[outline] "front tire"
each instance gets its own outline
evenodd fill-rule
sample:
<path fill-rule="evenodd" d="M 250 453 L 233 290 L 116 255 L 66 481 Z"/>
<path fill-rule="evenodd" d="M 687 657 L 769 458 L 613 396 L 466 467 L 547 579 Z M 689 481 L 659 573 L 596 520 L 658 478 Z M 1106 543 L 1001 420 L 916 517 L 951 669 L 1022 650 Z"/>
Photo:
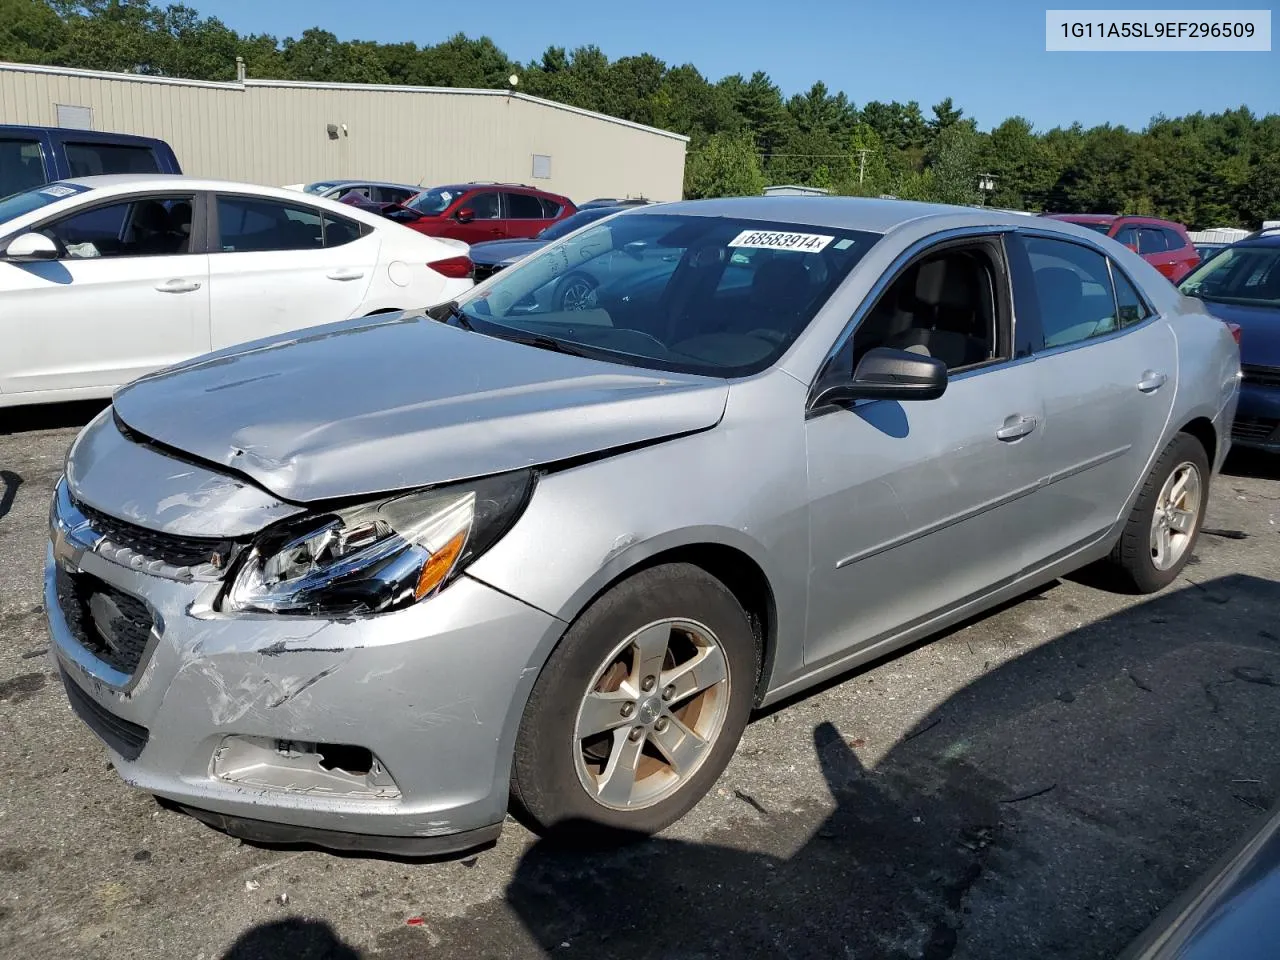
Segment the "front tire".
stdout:
<path fill-rule="evenodd" d="M 574 622 L 543 669 L 528 702 L 518 735 L 511 782 L 512 797 L 533 828 L 544 834 L 573 839 L 615 839 L 656 833 L 686 814 L 712 786 L 730 760 L 751 712 L 758 669 L 757 640 L 739 603 L 722 583 L 692 564 L 675 563 L 649 568 L 619 583 L 593 602 Z"/>
<path fill-rule="evenodd" d="M 1152 467 L 1121 535 L 1106 562 L 1123 588 L 1140 593 L 1153 593 L 1167 586 L 1177 578 L 1191 556 L 1200 531 L 1208 500 L 1210 469 L 1205 449 L 1195 437 L 1182 433 L 1173 439 Z"/>

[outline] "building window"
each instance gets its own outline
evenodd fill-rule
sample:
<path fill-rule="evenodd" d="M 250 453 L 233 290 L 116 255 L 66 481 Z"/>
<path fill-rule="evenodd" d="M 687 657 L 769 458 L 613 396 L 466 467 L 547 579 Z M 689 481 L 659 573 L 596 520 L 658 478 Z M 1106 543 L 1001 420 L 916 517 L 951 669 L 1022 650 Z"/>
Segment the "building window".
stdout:
<path fill-rule="evenodd" d="M 548 155 L 542 155 L 534 154 L 532 160 L 532 175 L 534 178 L 547 179 L 551 178 L 551 157 Z"/>

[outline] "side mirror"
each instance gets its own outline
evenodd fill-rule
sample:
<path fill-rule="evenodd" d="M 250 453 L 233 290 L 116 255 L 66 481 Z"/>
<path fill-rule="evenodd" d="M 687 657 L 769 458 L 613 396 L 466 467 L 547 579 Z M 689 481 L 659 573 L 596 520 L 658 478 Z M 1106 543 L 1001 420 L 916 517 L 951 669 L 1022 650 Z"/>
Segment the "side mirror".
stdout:
<path fill-rule="evenodd" d="M 865 399 L 891 399 L 903 401 L 937 399 L 945 393 L 948 381 L 947 366 L 939 359 L 911 352 L 886 348 L 874 348 L 866 353 L 859 363 L 851 381 L 831 384 L 821 391 L 815 401 L 814 406 Z"/>
<path fill-rule="evenodd" d="M 59 257 L 58 245 L 50 238 L 34 231 L 20 235 L 10 242 L 4 252 L 4 258 L 11 261 L 22 262 L 56 261 Z"/>
<path fill-rule="evenodd" d="M 457 222 L 465 224 L 471 222 L 475 219 L 475 213 L 473 209 L 469 208 L 460 208 L 455 215 Z"/>
<path fill-rule="evenodd" d="M 403 222 L 414 222 L 423 218 L 423 215 L 417 211 L 407 207 L 393 207 L 386 210 L 384 214 L 387 218 Z"/>

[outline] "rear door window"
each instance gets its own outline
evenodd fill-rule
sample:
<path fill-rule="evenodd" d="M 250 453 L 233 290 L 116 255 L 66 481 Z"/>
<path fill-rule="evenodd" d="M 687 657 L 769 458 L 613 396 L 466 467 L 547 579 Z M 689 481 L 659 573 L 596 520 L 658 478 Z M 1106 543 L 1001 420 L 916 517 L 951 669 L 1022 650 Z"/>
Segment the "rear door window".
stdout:
<path fill-rule="evenodd" d="M 335 216 L 326 212 L 323 218 L 323 247 L 328 248 L 342 246 L 358 239 L 362 233 L 362 228 L 360 224 L 342 217 Z"/>
<path fill-rule="evenodd" d="M 322 249 L 323 245 L 323 226 L 321 214 L 313 208 L 266 199 L 229 196 L 219 196 L 217 202 L 219 249 L 223 252 L 260 252 Z"/>
<path fill-rule="evenodd" d="M 548 219 L 554 219 L 560 215 L 563 208 L 561 204 L 548 198 L 543 197 L 538 199 L 543 209 L 544 217 Z"/>
<path fill-rule="evenodd" d="M 505 197 L 508 207 L 507 219 L 536 220 L 545 218 L 545 213 L 541 202 L 538 197 L 532 195 L 512 193 L 507 193 Z"/>
<path fill-rule="evenodd" d="M 78 143 L 66 142 L 64 149 L 71 176 L 78 177 L 115 174 L 146 173 L 160 173 L 160 166 L 154 150 L 149 147 L 103 143 Z"/>
<path fill-rule="evenodd" d="M 1139 254 L 1150 254 L 1163 252 L 1168 249 L 1164 231 L 1158 228 L 1142 227 L 1139 232 Z"/>
<path fill-rule="evenodd" d="M 1115 285 L 1116 297 L 1119 314 L 1120 326 L 1125 327 L 1138 323 L 1147 318 L 1150 314 L 1134 286 L 1112 261 L 1112 275 Z"/>
<path fill-rule="evenodd" d="M 1122 228 L 1115 234 L 1114 238 L 1117 242 L 1128 245 L 1136 246 L 1138 242 L 1138 228 L 1131 226 L 1127 226 Z"/>
<path fill-rule="evenodd" d="M 0 197 L 6 197 L 46 183 L 47 178 L 44 166 L 42 146 L 39 141 L 27 139 L 0 139 Z"/>
<path fill-rule="evenodd" d="M 1084 341 L 1116 330 L 1116 302 L 1106 258 L 1099 253 L 1080 244 L 1039 237 L 1026 237 L 1025 244 L 1040 310 L 1045 348 L 1053 348 Z"/>
<path fill-rule="evenodd" d="M 1168 251 L 1178 251 L 1187 246 L 1186 240 L 1176 231 L 1169 229 L 1163 229 Z"/>

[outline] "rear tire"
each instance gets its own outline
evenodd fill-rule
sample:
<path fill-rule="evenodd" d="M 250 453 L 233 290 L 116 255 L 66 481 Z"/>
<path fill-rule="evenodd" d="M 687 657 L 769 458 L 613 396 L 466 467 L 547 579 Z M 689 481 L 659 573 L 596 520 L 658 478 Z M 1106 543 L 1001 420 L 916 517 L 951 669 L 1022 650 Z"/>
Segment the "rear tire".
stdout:
<path fill-rule="evenodd" d="M 1131 592 L 1152 593 L 1164 588 L 1174 581 L 1190 559 L 1200 532 L 1209 493 L 1210 467 L 1204 447 L 1195 437 L 1181 432 L 1170 442 L 1151 469 L 1122 532 L 1110 555 L 1104 562 L 1119 586 Z"/>
<path fill-rule="evenodd" d="M 598 283 L 592 276 L 581 272 L 574 272 L 563 278 L 557 286 L 553 299 L 555 309 L 561 312 L 575 312 L 589 309 L 595 306 L 595 291 Z"/>
<path fill-rule="evenodd" d="M 683 816 L 706 794 L 729 762 L 752 710 L 759 659 L 756 638 L 740 605 L 724 584 L 692 564 L 674 563 L 649 568 L 615 585 L 590 605 L 571 626 L 544 667 L 527 704 L 518 733 L 510 789 L 519 812 L 534 830 L 561 840 L 619 841 L 654 834 Z"/>

